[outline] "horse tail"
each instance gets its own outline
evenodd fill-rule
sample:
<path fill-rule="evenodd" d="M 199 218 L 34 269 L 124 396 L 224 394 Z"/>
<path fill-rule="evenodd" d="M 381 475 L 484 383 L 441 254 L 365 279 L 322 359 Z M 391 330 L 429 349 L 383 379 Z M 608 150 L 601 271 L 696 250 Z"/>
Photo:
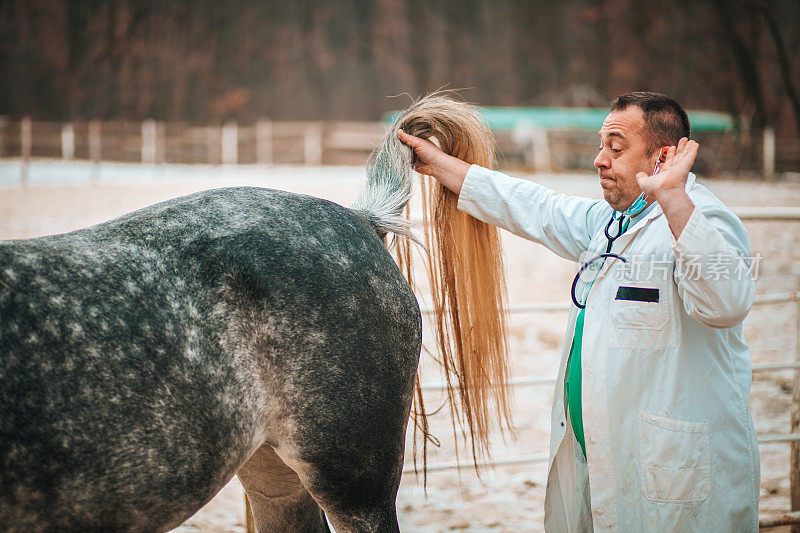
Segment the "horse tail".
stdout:
<path fill-rule="evenodd" d="M 426 265 L 430 282 L 436 339 L 446 380 L 446 387 L 457 445 L 459 431 L 471 448 L 473 461 L 477 465 L 480 457 L 490 458 L 488 434 L 493 425 L 511 430 L 507 327 L 507 297 L 498 229 L 456 209 L 458 197 L 433 179 L 422 182 L 423 216 L 427 254 Z M 494 139 L 490 129 L 475 106 L 435 93 L 415 102 L 396 118 L 379 147 L 373 153 L 367 167 L 367 185 L 353 207 L 365 213 L 380 235 L 392 232 L 402 237 L 397 248 L 399 265 L 412 285 L 411 246 L 408 238 L 412 239 L 410 222 L 403 215 L 411 195 L 415 173 L 412 150 L 398 139 L 397 129 L 421 138 L 435 138 L 442 150 L 469 163 L 492 167 L 494 160 Z M 428 432 L 419 382 L 417 378 L 415 428 L 422 429 L 427 444 Z"/>
<path fill-rule="evenodd" d="M 376 149 L 371 153 L 366 166 L 367 181 L 351 208 L 367 218 L 381 238 L 389 233 L 417 240 L 412 232 L 412 223 L 402 214 L 412 195 L 412 188 L 415 174 L 412 151 L 398 138 L 398 130 L 405 117 L 413 113 L 425 100 L 419 100 L 395 120 Z"/>

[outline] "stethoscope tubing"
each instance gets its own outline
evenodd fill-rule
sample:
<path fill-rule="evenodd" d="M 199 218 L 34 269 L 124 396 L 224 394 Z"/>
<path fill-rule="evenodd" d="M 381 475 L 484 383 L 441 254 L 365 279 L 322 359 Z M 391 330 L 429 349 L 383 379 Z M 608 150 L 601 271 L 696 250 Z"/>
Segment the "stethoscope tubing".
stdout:
<path fill-rule="evenodd" d="M 584 270 L 595 261 L 602 258 L 604 259 L 611 257 L 619 259 L 623 262 L 627 262 L 627 259 L 616 254 L 607 252 L 599 255 L 584 263 L 574 278 L 571 289 L 571 297 L 574 304 L 580 309 L 585 309 L 585 304 L 581 304 L 577 299 L 575 290 L 579 279 Z"/>
<path fill-rule="evenodd" d="M 613 212 L 612 215 L 604 230 L 605 235 L 608 240 L 607 248 L 606 249 L 606 253 L 610 252 L 614 241 L 621 236 L 623 226 L 624 214 L 621 214 L 619 218 L 615 219 Z M 618 227 L 618 231 L 617 235 L 612 237 L 609 230 L 611 226 L 615 220 L 619 221 Z"/>

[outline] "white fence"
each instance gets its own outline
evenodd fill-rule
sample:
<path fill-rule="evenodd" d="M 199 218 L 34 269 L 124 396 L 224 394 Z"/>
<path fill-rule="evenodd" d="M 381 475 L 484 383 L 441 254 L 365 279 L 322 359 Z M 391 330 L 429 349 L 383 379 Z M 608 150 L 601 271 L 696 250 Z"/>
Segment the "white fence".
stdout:
<path fill-rule="evenodd" d="M 800 379 L 795 380 L 791 417 L 791 434 L 763 434 L 758 436 L 758 445 L 784 444 L 789 443 L 792 447 L 792 456 L 789 469 L 790 473 L 792 501 L 800 501 Z M 752 373 L 800 370 L 800 290 L 792 292 L 765 294 L 755 298 L 753 306 L 775 305 L 796 302 L 796 338 L 794 363 L 765 363 L 751 366 Z M 742 221 L 800 221 L 800 207 L 746 207 L 733 209 Z M 478 467 L 487 467 L 543 463 L 549 461 L 549 455 L 537 454 L 495 458 L 490 463 L 482 462 L 478 463 Z M 533 304 L 512 306 L 508 310 L 511 315 L 540 312 L 568 311 L 572 303 L 558 303 L 556 304 Z M 760 517 L 760 528 L 768 528 L 800 523 L 800 509 L 792 509 L 792 511 L 779 515 Z M 508 382 L 514 387 L 537 386 L 551 386 L 555 384 L 556 377 L 541 377 L 528 376 L 513 378 Z M 474 468 L 472 462 L 449 461 L 427 466 L 427 472 L 468 469 Z M 445 390 L 446 385 L 442 382 L 430 382 L 421 384 L 424 392 Z M 404 474 L 418 474 L 417 469 L 412 465 L 406 465 L 403 470 Z M 423 315 L 433 314 L 432 308 L 422 308 Z"/>
<path fill-rule="evenodd" d="M 796 302 L 796 332 L 797 338 L 793 363 L 769 363 L 752 365 L 752 373 L 782 371 L 797 371 L 800 367 L 800 290 L 795 292 L 767 294 L 756 297 L 753 306 L 762 306 Z M 796 482 L 800 477 L 798 469 L 798 461 L 794 460 L 800 440 L 800 426 L 795 422 L 800 414 L 800 395 L 798 391 L 798 383 L 796 380 L 792 408 L 792 432 L 787 434 L 763 434 L 758 436 L 759 445 L 790 443 L 793 449 L 790 467 L 791 491 L 793 495 L 800 492 Z M 505 466 L 548 462 L 549 456 L 545 454 L 496 458 L 489 463 L 478 463 L 478 467 Z M 767 528 L 800 523 L 800 512 L 794 509 L 790 512 L 779 515 L 760 517 L 760 528 Z M 571 303 L 515 306 L 509 308 L 509 312 L 513 314 L 540 312 L 565 311 L 570 309 Z M 554 385 L 556 377 L 529 377 L 512 378 L 509 383 L 514 387 Z M 433 472 L 456 469 L 469 469 L 473 467 L 473 462 L 452 461 L 429 465 L 426 471 Z M 781 219 L 800 220 L 800 213 L 787 209 L 781 215 L 772 210 L 772 214 Z M 441 391 L 447 386 L 442 382 L 422 383 L 422 391 Z M 755 209 L 748 213 L 740 213 L 743 219 L 751 219 L 764 220 Z M 413 465 L 406 465 L 403 470 L 404 474 L 418 473 Z M 431 314 L 433 310 L 425 307 L 422 314 Z"/>
<path fill-rule="evenodd" d="M 26 162 L 35 158 L 124 162 L 198 164 L 362 164 L 371 150 L 380 142 L 388 126 L 382 122 L 328 121 L 282 121 L 258 120 L 250 124 L 239 124 L 231 121 L 216 125 L 197 126 L 178 122 L 146 121 L 86 121 L 64 122 L 32 121 L 29 117 L 14 122 L 0 117 L 0 158 L 19 158 Z M 780 171 L 795 170 L 800 167 L 800 140 L 777 138 L 771 130 L 765 130 L 762 136 L 742 134 L 698 133 L 696 137 L 704 146 L 695 164 L 695 170 L 707 175 L 724 172 L 757 173 L 771 181 Z M 514 130 L 496 130 L 500 165 L 504 168 L 523 168 L 543 172 L 591 168 L 597 142 L 596 132 L 587 130 L 560 128 L 531 130 L 521 127 Z M 21 180 L 25 182 L 27 165 L 23 165 Z"/>
<path fill-rule="evenodd" d="M 753 365 L 751 369 L 753 373 L 800 369 L 800 291 L 788 293 L 777 293 L 755 297 L 754 306 L 797 302 L 797 311 L 798 335 L 797 350 L 794 363 L 772 363 Z M 558 310 L 569 310 L 572 304 L 554 304 L 515 306 L 509 308 L 510 313 L 544 312 Z M 533 456 L 499 458 L 489 463 L 479 463 L 479 466 L 485 466 L 528 463 L 548 460 L 548 456 L 533 455 Z M 528 386 L 554 385 L 557 378 L 553 377 L 544 378 L 538 377 L 520 377 L 509 380 L 510 385 L 515 387 Z M 800 439 L 800 432 L 789 434 L 762 435 L 758 437 L 759 444 L 766 444 L 796 441 Z M 434 465 L 428 467 L 429 471 L 464 468 L 472 468 L 473 462 L 461 463 L 453 462 Z M 437 391 L 445 389 L 446 384 L 442 382 L 429 382 L 421 385 L 423 391 Z M 433 314 L 433 309 L 424 307 L 422 314 Z M 414 472 L 414 466 L 406 466 L 403 471 Z"/>

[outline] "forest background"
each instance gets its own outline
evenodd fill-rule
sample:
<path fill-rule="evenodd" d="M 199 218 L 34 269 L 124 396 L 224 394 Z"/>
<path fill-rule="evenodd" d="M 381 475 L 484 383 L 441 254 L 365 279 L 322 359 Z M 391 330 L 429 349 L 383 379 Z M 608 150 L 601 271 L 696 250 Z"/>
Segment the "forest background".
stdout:
<path fill-rule="evenodd" d="M 131 120 L 157 119 L 208 125 L 234 119 L 246 125 L 264 116 L 274 120 L 374 120 L 409 103 L 389 96 L 407 93 L 416 96 L 444 87 L 460 90 L 465 99 L 489 106 L 605 106 L 614 95 L 633 90 L 653 90 L 672 95 L 688 108 L 730 112 L 743 127 L 758 130 L 772 124 L 781 138 L 800 138 L 800 3 L 795 0 L 756 1 L 546 0 L 153 0 L 0 0 L 0 115 L 14 120 L 27 115 L 36 120 L 120 119 Z"/>

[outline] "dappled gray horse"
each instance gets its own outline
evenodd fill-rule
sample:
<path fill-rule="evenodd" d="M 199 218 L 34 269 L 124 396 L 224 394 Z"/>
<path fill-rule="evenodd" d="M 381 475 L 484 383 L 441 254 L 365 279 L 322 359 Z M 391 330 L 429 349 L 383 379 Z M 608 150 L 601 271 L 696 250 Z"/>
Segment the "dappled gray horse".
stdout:
<path fill-rule="evenodd" d="M 405 117 L 400 117 L 369 165 L 368 185 L 351 210 L 314 197 L 258 188 L 227 188 L 202 192 L 164 202 L 87 229 L 41 238 L 0 242 L 0 531 L 100 530 L 163 531 L 179 525 L 209 501 L 238 471 L 261 531 L 326 531 L 323 508 L 338 531 L 397 531 L 395 500 L 403 463 L 404 441 L 421 344 L 421 323 L 417 299 L 381 240 L 387 232 L 409 233 L 399 214 L 411 191 L 411 153 L 392 136 Z"/>

